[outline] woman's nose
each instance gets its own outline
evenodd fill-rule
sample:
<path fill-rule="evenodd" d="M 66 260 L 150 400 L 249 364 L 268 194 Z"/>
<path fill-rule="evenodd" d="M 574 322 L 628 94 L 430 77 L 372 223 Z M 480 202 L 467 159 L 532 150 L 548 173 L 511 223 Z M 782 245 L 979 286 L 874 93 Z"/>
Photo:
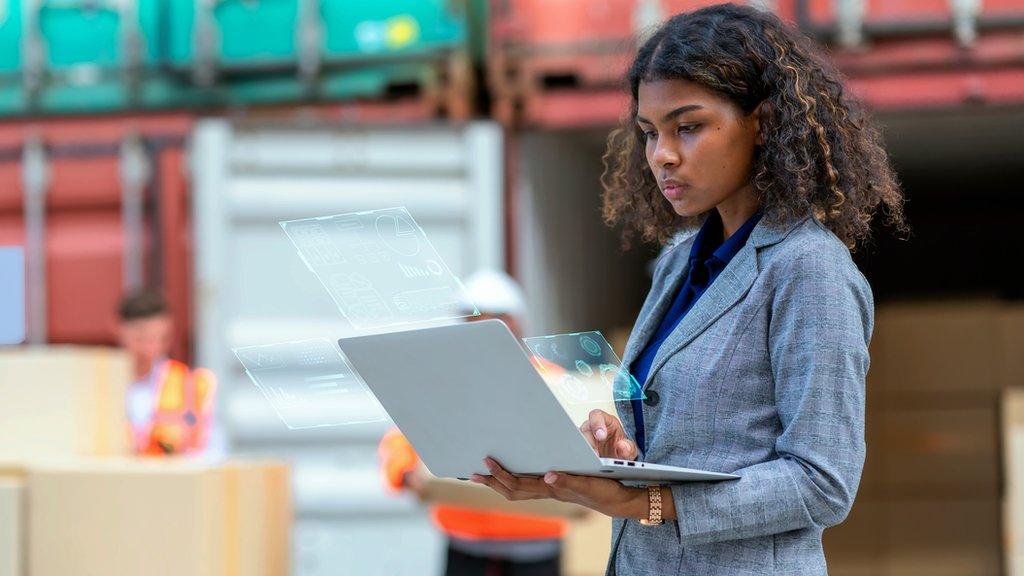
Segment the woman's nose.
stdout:
<path fill-rule="evenodd" d="M 661 167 L 678 165 L 680 161 L 679 154 L 669 147 L 659 144 L 655 150 L 653 158 L 656 165 Z"/>

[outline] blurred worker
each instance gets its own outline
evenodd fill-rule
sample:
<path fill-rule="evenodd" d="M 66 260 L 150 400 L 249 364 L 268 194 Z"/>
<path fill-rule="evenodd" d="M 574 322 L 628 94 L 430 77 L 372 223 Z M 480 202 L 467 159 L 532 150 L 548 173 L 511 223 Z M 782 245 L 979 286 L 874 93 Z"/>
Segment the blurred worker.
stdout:
<path fill-rule="evenodd" d="M 122 347 L 128 352 L 132 363 L 133 381 L 127 390 L 126 407 L 134 453 L 144 455 L 198 454 L 207 447 L 213 414 L 216 381 L 212 373 L 204 369 L 191 370 L 184 363 L 168 358 L 174 327 L 167 303 L 159 293 L 144 290 L 124 296 L 118 307 L 118 338 Z"/>
<path fill-rule="evenodd" d="M 546 517 L 535 517 L 439 504 L 432 506 L 430 511 L 433 521 L 448 538 L 446 576 L 547 576 L 560 574 L 561 540 L 568 529 L 564 520 Z M 524 299 L 520 288 L 511 277 L 502 272 L 487 270 L 472 275 L 466 282 L 466 291 L 481 313 L 471 320 L 496 318 L 505 322 L 514 334 L 519 334 L 521 318 L 525 311 Z M 390 490 L 407 489 L 420 496 L 424 480 L 419 470 L 419 459 L 409 442 L 396 428 L 384 435 L 379 448 L 383 474 Z"/>

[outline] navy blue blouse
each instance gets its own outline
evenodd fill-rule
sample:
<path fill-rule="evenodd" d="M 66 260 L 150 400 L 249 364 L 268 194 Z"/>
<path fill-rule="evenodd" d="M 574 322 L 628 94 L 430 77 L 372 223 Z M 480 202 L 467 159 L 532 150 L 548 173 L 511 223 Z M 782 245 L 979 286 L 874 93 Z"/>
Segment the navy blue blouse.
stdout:
<path fill-rule="evenodd" d="M 745 244 L 762 215 L 760 210 L 748 219 L 739 229 L 723 242 L 723 226 L 718 210 L 712 210 L 696 236 L 690 252 L 686 276 L 670 307 L 665 314 L 653 336 L 631 366 L 631 372 L 642 387 L 646 380 L 658 351 L 661 346 L 700 297 Z M 632 404 L 637 433 L 636 442 L 641 453 L 647 451 L 641 400 L 633 400 Z"/>

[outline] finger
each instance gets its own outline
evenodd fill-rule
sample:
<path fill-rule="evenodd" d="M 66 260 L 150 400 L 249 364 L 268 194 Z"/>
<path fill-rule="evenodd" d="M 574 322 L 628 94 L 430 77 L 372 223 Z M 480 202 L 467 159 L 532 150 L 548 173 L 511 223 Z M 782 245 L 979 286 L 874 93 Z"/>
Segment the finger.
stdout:
<path fill-rule="evenodd" d="M 474 474 L 470 477 L 472 482 L 484 485 L 490 488 L 504 497 L 508 500 L 512 500 L 512 491 L 491 476 L 485 476 L 477 474 Z"/>
<path fill-rule="evenodd" d="M 596 440 L 603 443 L 608 437 L 607 418 L 608 414 L 599 409 L 594 409 L 589 414 L 588 422 Z"/>
<path fill-rule="evenodd" d="M 501 467 L 500 463 L 490 458 L 486 458 L 485 463 L 496 479 L 511 490 L 514 495 L 518 494 L 524 498 L 543 498 L 550 496 L 550 491 L 541 479 L 525 476 L 517 476 L 509 472 Z"/>
<path fill-rule="evenodd" d="M 616 454 L 618 458 L 633 460 L 637 457 L 638 451 L 636 444 L 631 440 L 623 438 L 618 441 L 615 446 Z"/>
<path fill-rule="evenodd" d="M 595 437 L 592 430 L 590 424 L 589 420 L 580 425 L 580 430 L 584 437 L 590 445 L 595 451 L 599 451 L 600 447 L 599 443 Z"/>
<path fill-rule="evenodd" d="M 570 502 L 575 502 L 578 498 L 578 494 L 584 491 L 582 484 L 583 479 L 572 475 L 558 472 L 548 472 L 544 477 L 544 481 L 548 486 L 555 497 L 560 500 Z"/>
<path fill-rule="evenodd" d="M 519 479 L 513 475 L 509 473 L 494 460 L 490 458 L 485 458 L 484 463 L 495 479 L 512 491 L 515 491 L 519 489 Z"/>

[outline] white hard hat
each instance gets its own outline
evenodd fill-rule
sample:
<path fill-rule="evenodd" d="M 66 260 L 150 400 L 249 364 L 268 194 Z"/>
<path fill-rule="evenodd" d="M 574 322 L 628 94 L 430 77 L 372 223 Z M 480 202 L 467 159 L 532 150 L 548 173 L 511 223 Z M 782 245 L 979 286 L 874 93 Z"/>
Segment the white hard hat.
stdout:
<path fill-rule="evenodd" d="M 525 312 L 525 299 L 521 288 L 517 282 L 505 272 L 492 269 L 484 269 L 474 273 L 465 281 L 465 287 L 469 297 L 472 302 L 482 314 L 522 316 Z"/>

